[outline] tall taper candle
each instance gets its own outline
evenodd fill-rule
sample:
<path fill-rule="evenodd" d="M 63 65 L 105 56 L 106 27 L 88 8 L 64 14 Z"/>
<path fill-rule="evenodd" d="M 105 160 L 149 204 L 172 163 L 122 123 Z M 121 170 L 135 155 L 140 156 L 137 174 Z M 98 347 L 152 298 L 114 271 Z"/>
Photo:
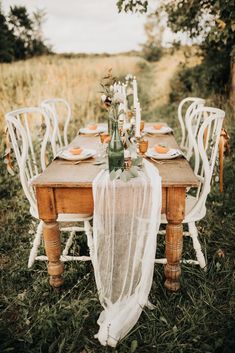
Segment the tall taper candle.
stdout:
<path fill-rule="evenodd" d="M 133 99 L 134 109 L 138 108 L 137 107 L 138 99 L 137 86 L 137 82 L 135 76 L 133 79 Z"/>
<path fill-rule="evenodd" d="M 136 137 L 140 137 L 141 136 L 140 133 L 140 127 L 141 117 L 140 104 L 141 103 L 137 102 L 136 111 L 136 126 L 135 135 Z"/>

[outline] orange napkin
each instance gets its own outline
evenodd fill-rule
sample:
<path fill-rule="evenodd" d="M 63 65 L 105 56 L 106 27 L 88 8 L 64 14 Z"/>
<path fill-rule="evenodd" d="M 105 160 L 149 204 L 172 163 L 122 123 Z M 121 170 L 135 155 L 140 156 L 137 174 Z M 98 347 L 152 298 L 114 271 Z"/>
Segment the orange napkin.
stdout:
<path fill-rule="evenodd" d="M 97 124 L 90 124 L 86 127 L 90 130 L 97 130 Z"/>
<path fill-rule="evenodd" d="M 154 124 L 153 127 L 154 129 L 159 130 L 166 125 L 163 123 L 156 123 L 158 124 Z"/>
<path fill-rule="evenodd" d="M 156 144 L 154 147 L 155 152 L 159 153 L 160 154 L 166 154 L 170 149 L 167 147 L 159 145 Z"/>
<path fill-rule="evenodd" d="M 80 155 L 82 153 L 83 149 L 81 148 L 73 148 L 69 150 L 71 154 L 76 155 Z"/>

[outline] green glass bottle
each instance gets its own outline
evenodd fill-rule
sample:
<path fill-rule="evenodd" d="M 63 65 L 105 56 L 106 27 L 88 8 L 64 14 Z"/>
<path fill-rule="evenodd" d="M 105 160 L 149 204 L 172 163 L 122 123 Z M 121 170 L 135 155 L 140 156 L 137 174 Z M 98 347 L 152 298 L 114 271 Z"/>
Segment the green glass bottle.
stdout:
<path fill-rule="evenodd" d="M 118 122 L 116 121 L 114 122 L 113 123 L 113 131 L 112 138 L 109 144 L 108 151 L 109 173 L 113 170 L 123 169 L 124 167 L 124 148 L 118 129 Z"/>
<path fill-rule="evenodd" d="M 113 123 L 112 119 L 109 118 L 108 121 L 108 133 L 111 137 L 113 133 Z"/>

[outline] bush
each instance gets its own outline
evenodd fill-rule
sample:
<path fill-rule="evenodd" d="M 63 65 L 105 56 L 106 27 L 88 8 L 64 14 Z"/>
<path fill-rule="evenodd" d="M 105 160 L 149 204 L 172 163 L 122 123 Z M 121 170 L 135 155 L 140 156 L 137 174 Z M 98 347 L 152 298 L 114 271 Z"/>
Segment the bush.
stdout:
<path fill-rule="evenodd" d="M 202 96 L 206 98 L 212 95 L 216 94 L 228 96 L 229 92 L 229 84 L 230 64 L 229 57 L 222 52 L 221 52 L 216 55 L 211 54 L 206 56 L 201 64 L 194 67 L 187 68 L 183 65 L 173 78 L 171 84 L 172 91 L 170 95 L 170 101 L 173 102 L 178 101 L 185 97 L 190 95 L 197 96 Z"/>
<path fill-rule="evenodd" d="M 147 45 L 147 44 L 143 46 L 143 56 L 146 60 L 150 62 L 154 62 L 160 60 L 163 54 L 163 51 L 161 47 L 161 46 L 155 44 L 157 43 L 152 43 Z"/>

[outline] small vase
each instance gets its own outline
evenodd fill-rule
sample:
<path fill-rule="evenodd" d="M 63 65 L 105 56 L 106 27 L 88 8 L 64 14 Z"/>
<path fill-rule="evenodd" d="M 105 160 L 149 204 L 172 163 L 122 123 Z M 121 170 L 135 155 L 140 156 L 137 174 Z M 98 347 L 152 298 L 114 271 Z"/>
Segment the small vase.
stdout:
<path fill-rule="evenodd" d="M 108 154 L 109 172 L 119 170 L 117 169 L 122 169 L 123 171 L 124 165 L 124 148 L 118 129 L 118 122 L 116 121 L 114 122 L 113 123 L 113 131 L 112 138 L 109 144 L 108 150 Z"/>

